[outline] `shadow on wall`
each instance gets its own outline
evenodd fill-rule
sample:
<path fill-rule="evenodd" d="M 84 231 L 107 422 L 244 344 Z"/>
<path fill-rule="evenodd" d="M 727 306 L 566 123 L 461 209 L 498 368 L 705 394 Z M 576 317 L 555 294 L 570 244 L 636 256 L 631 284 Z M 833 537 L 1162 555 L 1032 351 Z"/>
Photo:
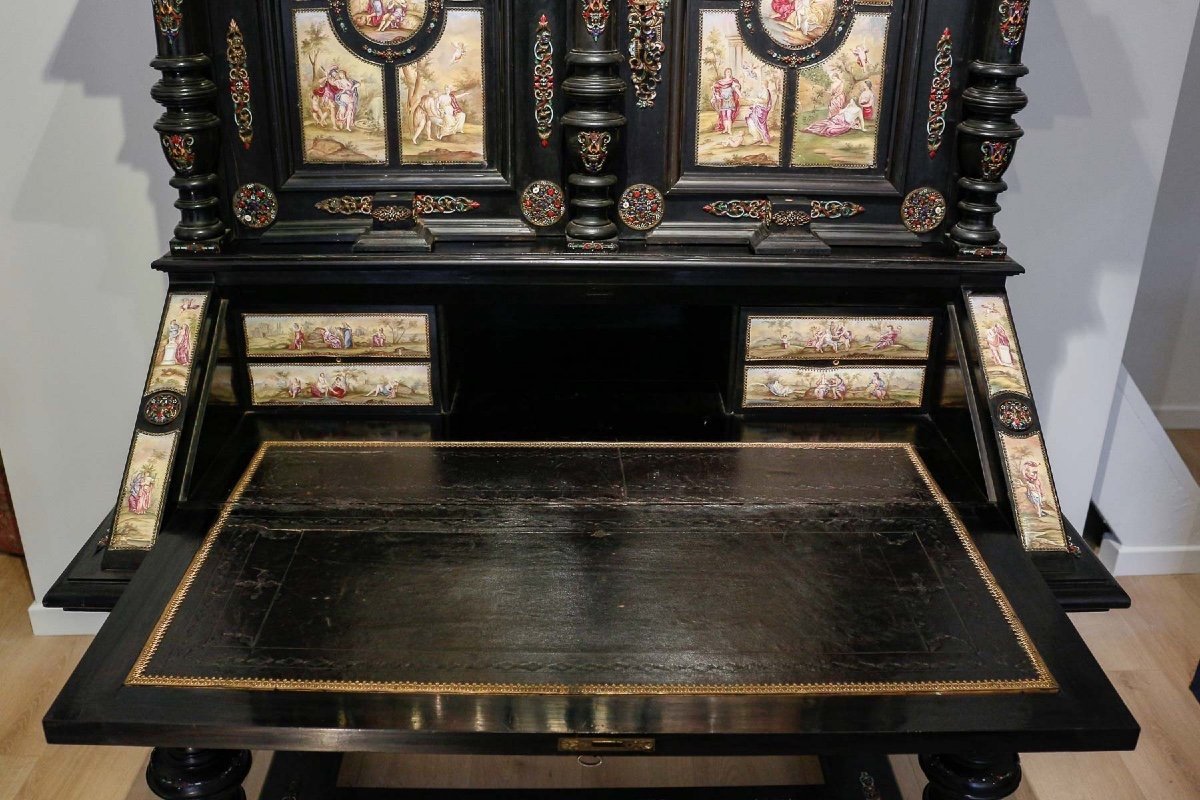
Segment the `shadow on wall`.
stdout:
<path fill-rule="evenodd" d="M 1117 4 L 1103 0 L 1036 5 L 1032 10 L 1023 59 L 1032 72 L 1022 83 L 1031 105 L 1016 118 L 1027 133 L 1018 145 L 1012 170 L 1007 174 L 1011 189 L 999 199 L 1006 209 L 996 220 L 1014 257 L 1029 269 L 1029 274 L 1008 284 L 1031 378 L 1046 427 L 1046 436 L 1066 516 L 1081 525 L 1089 502 L 1117 374 L 1159 174 L 1153 139 L 1144 132 L 1147 122 L 1166 124 L 1162 99 L 1144 91 L 1157 61 L 1143 54 L 1157 51 L 1171 20 L 1140 30 L 1120 26 L 1121 15 L 1101 13 Z M 1174 85 L 1172 54 L 1161 54 L 1162 86 Z"/>
<path fill-rule="evenodd" d="M 1195 134 L 1200 128 L 1200 20 L 1192 40 L 1167 155 L 1167 163 L 1155 205 L 1153 222 L 1124 358 L 1125 366 L 1152 408 L 1170 405 L 1191 406 L 1195 420 L 1200 420 L 1200 375 L 1197 370 L 1196 337 L 1200 335 L 1200 223 L 1200 143 Z"/>

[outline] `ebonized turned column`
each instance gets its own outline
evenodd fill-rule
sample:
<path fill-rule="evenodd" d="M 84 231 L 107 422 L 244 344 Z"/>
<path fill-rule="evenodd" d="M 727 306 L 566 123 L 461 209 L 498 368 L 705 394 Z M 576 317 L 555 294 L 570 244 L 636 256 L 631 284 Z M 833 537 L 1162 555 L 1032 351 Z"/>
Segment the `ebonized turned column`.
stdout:
<path fill-rule="evenodd" d="M 155 748 L 152 753 L 146 775 L 148 785 L 155 795 L 166 800 L 246 800 L 242 784 L 251 767 L 251 753 L 247 750 L 218 750 L 187 748 Z"/>
<path fill-rule="evenodd" d="M 943 755 L 923 755 L 919 757 L 919 762 L 929 782 L 923 793 L 923 800 L 1000 800 L 1013 794 L 1020 785 L 1022 775 L 1018 755 L 1014 753 L 997 754 Z"/>
<path fill-rule="evenodd" d="M 996 197 L 1008 188 L 1002 177 L 1009 166 L 1018 140 L 1024 133 L 1013 116 L 1027 105 L 1027 96 L 1017 85 L 1018 79 L 1028 73 L 1021 59 L 1030 0 L 1001 0 L 984 6 L 986 13 L 981 14 L 976 39 L 979 43 L 976 58 L 970 62 L 968 86 L 963 93 L 963 117 L 957 128 L 957 150 L 960 173 L 959 219 L 949 234 L 961 256 L 1002 257 L 1008 251 L 992 221 L 1001 208 Z"/>
<path fill-rule="evenodd" d="M 152 0 L 158 55 L 150 64 L 163 75 L 151 90 L 151 96 L 166 109 L 155 124 L 165 156 L 175 173 L 169 184 L 180 193 L 175 205 L 181 214 L 181 222 L 175 227 L 170 249 L 176 254 L 220 252 L 226 229 L 219 212 L 217 165 L 220 121 L 213 111 L 218 89 L 209 76 L 211 61 L 198 45 L 202 26 L 197 5 L 173 0 Z"/>
<path fill-rule="evenodd" d="M 618 72 L 622 57 L 617 48 L 617 26 L 610 0 L 569 0 L 573 29 L 573 45 L 567 56 L 568 76 L 562 84 L 569 108 L 562 119 L 571 172 L 568 178 L 570 214 L 566 228 L 569 248 L 579 250 L 616 250 L 618 229 L 611 215 L 614 205 L 613 188 L 618 182 L 611 165 L 619 146 L 626 119 L 617 109 L 627 87 Z"/>

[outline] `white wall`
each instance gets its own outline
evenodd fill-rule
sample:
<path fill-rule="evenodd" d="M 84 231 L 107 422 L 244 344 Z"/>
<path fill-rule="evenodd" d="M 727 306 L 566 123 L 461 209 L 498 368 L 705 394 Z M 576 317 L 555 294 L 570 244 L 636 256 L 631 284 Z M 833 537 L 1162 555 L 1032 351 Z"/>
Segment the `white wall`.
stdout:
<path fill-rule="evenodd" d="M 21 106 L 0 116 L 0 376 L 0 441 L 35 592 L 40 597 L 115 501 L 166 281 L 148 263 L 164 251 L 175 215 L 168 170 L 151 127 L 161 110 L 147 95 L 156 74 L 146 66 L 153 55 L 152 19 L 148 4 L 71 1 L 39 6 L 37 25 L 23 25 L 19 36 L 8 36 L 0 52 L 3 74 L 21 77 Z"/>
<path fill-rule="evenodd" d="M 1064 512 L 1081 527 L 1091 496 L 1152 219 L 1186 58 L 1196 22 L 1197 0 L 1145 0 L 1134 7 L 1121 0 L 1060 0 L 1032 4 L 1024 58 L 1032 73 L 1022 83 L 1032 102 L 1017 118 L 1027 133 L 1018 146 L 998 223 L 1012 254 L 1030 273 L 1009 283 L 1012 303 L 1042 421 Z"/>
<path fill-rule="evenodd" d="M 1200 357 L 1196 343 L 1200 341 L 1200 221 L 1200 141 L 1195 132 L 1200 129 L 1200 28 L 1193 37 L 1168 153 L 1169 168 L 1162 181 L 1124 359 L 1127 369 L 1163 423 L 1169 427 L 1200 428 Z"/>
<path fill-rule="evenodd" d="M 149 12 L 142 4 L 73 1 L 39 5 L 39 20 L 0 49 L 4 74 L 22 76 L 22 110 L 0 120 L 0 249 L 0 437 L 35 590 L 42 594 L 114 500 L 165 284 L 147 263 L 164 250 L 175 218 L 167 170 L 151 128 L 158 111 L 147 92 L 156 75 L 145 66 L 153 54 Z M 1019 147 L 999 223 L 1013 254 L 1032 274 L 1011 283 L 1014 308 L 1066 512 L 1079 524 L 1090 495 L 1124 342 L 1198 0 L 1146 0 L 1133 10 L 1125 0 L 1061 0 L 1033 4 L 1025 60 L 1034 71 L 1023 83 L 1033 102 L 1019 119 L 1029 133 Z"/>

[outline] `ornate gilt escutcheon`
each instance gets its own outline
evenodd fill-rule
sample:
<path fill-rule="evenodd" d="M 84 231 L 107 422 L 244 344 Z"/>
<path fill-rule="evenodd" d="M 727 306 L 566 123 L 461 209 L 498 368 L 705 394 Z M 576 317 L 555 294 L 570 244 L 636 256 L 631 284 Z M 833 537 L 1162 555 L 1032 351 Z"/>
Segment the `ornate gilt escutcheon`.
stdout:
<path fill-rule="evenodd" d="M 657 87 L 660 80 L 666 46 L 663 37 L 664 13 L 669 6 L 670 0 L 629 0 L 628 23 L 629 40 L 628 51 L 628 62 L 638 107 L 645 108 L 653 107 L 657 94 Z"/>
<path fill-rule="evenodd" d="M 587 31 L 593 40 L 598 40 L 606 29 L 610 15 L 610 0 L 580 0 L 582 5 L 581 16 Z"/>
<path fill-rule="evenodd" d="M 235 19 L 231 19 L 228 27 L 226 56 L 229 66 L 229 85 L 231 100 L 234 107 L 234 121 L 243 147 L 248 150 L 251 145 L 253 137 L 253 116 L 250 105 L 251 87 L 247 64 L 247 54 L 243 35 Z"/>
<path fill-rule="evenodd" d="M 548 17 L 543 13 L 539 19 L 533 51 L 535 61 L 533 71 L 533 94 L 535 102 L 534 116 L 538 134 L 542 147 L 548 147 L 554 119 L 553 101 L 555 82 L 553 59 L 554 51 Z"/>
<path fill-rule="evenodd" d="M 585 168 L 588 172 L 597 173 L 603 171 L 609 152 L 608 148 L 612 141 L 612 134 L 606 131 L 582 131 L 577 134 L 577 141 Z"/>
<path fill-rule="evenodd" d="M 929 98 L 929 116 L 927 124 L 927 145 L 930 158 L 935 157 L 942 143 L 946 124 L 946 114 L 950 95 L 951 75 L 953 64 L 952 38 L 950 28 L 946 28 L 939 39 L 934 60 L 934 71 Z"/>

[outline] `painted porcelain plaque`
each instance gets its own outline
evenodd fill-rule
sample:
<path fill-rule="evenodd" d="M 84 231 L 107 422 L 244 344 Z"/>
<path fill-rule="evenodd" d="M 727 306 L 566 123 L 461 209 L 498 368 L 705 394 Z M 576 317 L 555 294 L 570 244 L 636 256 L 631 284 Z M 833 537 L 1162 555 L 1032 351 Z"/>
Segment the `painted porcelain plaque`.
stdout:
<path fill-rule="evenodd" d="M 455 9 L 446 11 L 445 27 L 440 41 L 422 59 L 396 68 L 402 138 L 401 149 L 403 164 L 485 164 L 485 102 L 483 60 L 483 11 L 467 9 Z"/>
<path fill-rule="evenodd" d="M 305 315 L 250 314 L 243 317 L 248 357 L 344 357 L 428 358 L 430 354 L 429 333 L 429 316 L 425 314 L 352 314 Z"/>
<path fill-rule="evenodd" d="M 114 549 L 147 549 L 153 544 L 159 528 L 172 460 L 179 434 L 176 430 L 165 434 L 153 434 L 139 431 L 135 434 L 115 515 L 110 544 Z"/>
<path fill-rule="evenodd" d="M 1017 392 L 1026 396 L 1030 394 L 1013 325 L 1006 300 L 1002 295 L 982 295 L 972 294 L 969 298 L 970 311 L 979 345 L 980 353 L 990 396 L 1005 391 Z"/>
<path fill-rule="evenodd" d="M 750 316 L 747 325 L 746 356 L 747 361 L 824 360 L 833 359 L 904 359 L 923 360 L 928 358 L 932 325 L 931 317 L 770 317 Z"/>
<path fill-rule="evenodd" d="M 744 406 L 789 408 L 806 407 L 920 407 L 923 397 L 925 369 L 920 367 L 856 366 L 823 368 L 793 367 L 746 367 L 744 381 Z"/>
<path fill-rule="evenodd" d="M 348 0 L 348 9 L 354 28 L 367 39 L 383 44 L 399 44 L 407 41 L 420 32 L 427 18 L 428 10 L 426 0 Z"/>
<path fill-rule="evenodd" d="M 1066 539 L 1057 496 L 1049 469 L 1047 455 L 1041 435 L 1035 434 L 1027 437 L 1004 435 L 1000 437 L 1016 520 L 1026 548 L 1032 550 L 1060 550 L 1065 547 Z"/>
<path fill-rule="evenodd" d="M 144 393 L 149 394 L 163 389 L 186 394 L 191 373 L 197 341 L 208 295 L 204 293 L 191 294 L 168 294 L 166 305 Z"/>
<path fill-rule="evenodd" d="M 781 46 L 791 49 L 801 49 L 812 45 L 822 38 L 829 30 L 835 16 L 836 0 L 759 0 L 760 17 L 764 30 L 771 39 Z"/>
<path fill-rule="evenodd" d="M 249 368 L 252 388 L 252 402 L 256 405 L 325 405 L 348 406 L 383 405 L 432 406 L 431 369 L 429 363 L 383 364 L 281 364 L 251 364 Z"/>

